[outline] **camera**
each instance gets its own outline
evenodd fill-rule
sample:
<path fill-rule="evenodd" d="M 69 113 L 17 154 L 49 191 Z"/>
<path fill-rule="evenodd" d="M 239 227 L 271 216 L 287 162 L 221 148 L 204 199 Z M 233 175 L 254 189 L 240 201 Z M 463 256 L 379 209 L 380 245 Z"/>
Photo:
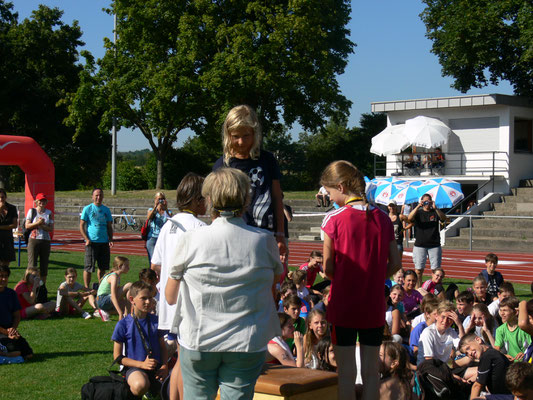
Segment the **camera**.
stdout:
<path fill-rule="evenodd" d="M 166 199 L 159 199 L 158 202 L 160 204 L 164 204 L 165 200 Z"/>
<path fill-rule="evenodd" d="M 430 202 L 428 201 L 424 201 L 423 204 L 425 206 L 430 205 Z"/>

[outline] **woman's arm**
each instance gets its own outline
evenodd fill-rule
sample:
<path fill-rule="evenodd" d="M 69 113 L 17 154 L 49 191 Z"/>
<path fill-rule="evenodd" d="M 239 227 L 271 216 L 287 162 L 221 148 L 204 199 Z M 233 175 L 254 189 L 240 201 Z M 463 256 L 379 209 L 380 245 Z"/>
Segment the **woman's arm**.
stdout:
<path fill-rule="evenodd" d="M 278 244 L 279 252 L 281 256 L 285 255 L 287 251 L 285 243 L 284 216 L 283 206 L 282 199 L 282 193 L 280 184 L 280 180 L 273 180 L 271 189 L 273 205 L 274 213 L 274 218 L 276 222 L 276 232 L 275 236 Z"/>
<path fill-rule="evenodd" d="M 106 278 L 111 287 L 111 299 L 114 306 L 119 316 L 119 320 L 123 319 L 124 310 L 122 310 L 119 299 L 118 298 L 118 279 L 116 275 L 112 274 Z"/>
<path fill-rule="evenodd" d="M 323 255 L 323 260 L 324 272 L 328 279 L 332 280 L 334 275 L 334 262 L 335 256 L 334 245 L 332 239 L 324 232 Z"/>
<path fill-rule="evenodd" d="M 402 262 L 397 246 L 396 241 L 393 239 L 389 244 L 389 255 L 388 259 L 386 276 L 389 277 L 398 271 L 402 266 Z"/>
<path fill-rule="evenodd" d="M 397 334 L 399 335 L 400 334 L 401 326 L 401 314 L 399 310 L 395 308 L 392 312 L 392 321 L 391 334 L 393 335 Z"/>
<path fill-rule="evenodd" d="M 529 335 L 533 335 L 533 326 L 529 321 L 529 316 L 527 310 L 527 300 L 526 302 L 525 300 L 520 302 L 518 312 L 519 310 L 518 318 L 518 322 L 519 328 L 529 334 Z"/>
<path fill-rule="evenodd" d="M 13 219 L 11 224 L 7 225 L 0 225 L 0 230 L 12 230 L 17 228 L 18 226 L 18 217 L 15 216 Z"/>
<path fill-rule="evenodd" d="M 173 305 L 176 304 L 178 293 L 179 292 L 180 280 L 172 279 L 174 278 L 169 278 L 165 289 L 165 296 L 166 300 L 169 305 Z"/>

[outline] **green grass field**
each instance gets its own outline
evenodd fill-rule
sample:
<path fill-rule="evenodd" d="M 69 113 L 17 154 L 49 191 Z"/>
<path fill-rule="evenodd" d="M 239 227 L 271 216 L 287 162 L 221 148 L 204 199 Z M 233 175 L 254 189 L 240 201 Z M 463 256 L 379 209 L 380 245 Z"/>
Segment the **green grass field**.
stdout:
<path fill-rule="evenodd" d="M 5 400 L 22 400 L 47 399 L 56 400 L 79 399 L 81 387 L 91 376 L 107 374 L 107 369 L 112 361 L 112 343 L 110 339 L 118 316 L 112 316 L 111 322 L 104 323 L 99 319 L 84 320 L 80 317 L 68 317 L 55 319 L 22 321 L 18 329 L 33 348 L 35 355 L 32 361 L 21 364 L 0 366 L 0 399 Z M 79 280 L 82 282 L 83 253 L 53 251 L 51 257 L 47 285 L 50 299 L 55 299 L 57 287 L 64 279 L 64 270 L 68 267 L 78 267 Z M 137 280 L 139 271 L 147 266 L 147 257 L 129 256 L 131 268 L 129 273 L 122 277 L 121 283 Z M 11 263 L 12 270 L 10 278 L 9 287 L 13 288 L 23 275 L 24 269 L 15 267 L 16 263 Z M 529 285 L 515 285 L 516 293 L 521 299 L 529 299 L 531 295 L 529 289 Z M 465 280 L 446 279 L 445 284 L 453 281 L 463 290 L 472 283 Z M 23 251 L 21 266 L 27 263 L 26 253 Z M 92 282 L 97 278 L 94 273 Z"/>

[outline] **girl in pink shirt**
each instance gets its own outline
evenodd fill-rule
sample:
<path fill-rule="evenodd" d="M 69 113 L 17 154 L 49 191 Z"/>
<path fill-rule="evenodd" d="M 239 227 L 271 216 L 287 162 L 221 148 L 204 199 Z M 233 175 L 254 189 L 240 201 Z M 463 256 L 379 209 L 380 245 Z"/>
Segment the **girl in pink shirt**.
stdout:
<path fill-rule="evenodd" d="M 354 383 L 356 378 L 355 348 L 357 335 L 360 341 L 363 387 L 363 399 L 375 399 L 379 397 L 379 350 L 382 340 L 385 318 L 385 299 L 383 295 L 385 279 L 402 266 L 395 240 L 392 223 L 387 214 L 378 209 L 368 205 L 365 193 L 365 184 L 363 175 L 354 165 L 346 161 L 335 161 L 326 167 L 321 177 L 321 183 L 327 190 L 331 200 L 338 204 L 340 208 L 326 215 L 322 227 L 324 234 L 324 249 L 323 254 L 325 273 L 332 282 L 326 318 L 332 324 L 332 340 L 338 366 L 339 386 L 339 399 L 355 399 Z"/>

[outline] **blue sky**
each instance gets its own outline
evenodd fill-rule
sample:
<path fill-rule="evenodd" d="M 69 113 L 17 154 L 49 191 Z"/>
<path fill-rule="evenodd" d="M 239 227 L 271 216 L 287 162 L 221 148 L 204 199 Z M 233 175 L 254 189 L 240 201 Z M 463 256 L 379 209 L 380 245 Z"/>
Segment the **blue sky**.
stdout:
<path fill-rule="evenodd" d="M 345 73 L 339 77 L 340 86 L 344 95 L 353 102 L 348 126 L 358 126 L 361 114 L 370 112 L 370 102 L 435 97 L 457 96 L 462 94 L 450 87 L 452 80 L 441 76 L 441 69 L 436 56 L 430 53 L 431 43 L 425 36 L 425 27 L 419 16 L 425 6 L 420 0 L 352 0 L 352 19 L 349 25 L 352 41 L 358 44 L 350 58 Z M 20 19 L 29 17 L 39 3 L 64 10 L 63 21 L 69 24 L 74 20 L 78 21 L 83 33 L 82 39 L 86 44 L 85 48 L 98 58 L 104 55 L 103 42 L 104 37 L 112 38 L 113 18 L 101 10 L 110 4 L 109 0 L 18 0 L 13 2 Z M 148 148 L 148 141 L 139 133 L 122 129 L 118 135 L 118 151 L 128 151 Z M 482 89 L 470 90 L 468 94 L 486 94 L 493 93 L 512 94 L 512 88 L 506 81 L 497 86 L 488 86 Z M 292 130 L 296 134 L 301 130 L 296 126 Z"/>

